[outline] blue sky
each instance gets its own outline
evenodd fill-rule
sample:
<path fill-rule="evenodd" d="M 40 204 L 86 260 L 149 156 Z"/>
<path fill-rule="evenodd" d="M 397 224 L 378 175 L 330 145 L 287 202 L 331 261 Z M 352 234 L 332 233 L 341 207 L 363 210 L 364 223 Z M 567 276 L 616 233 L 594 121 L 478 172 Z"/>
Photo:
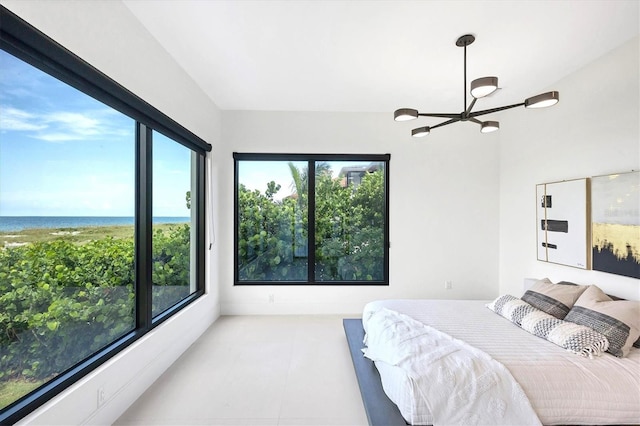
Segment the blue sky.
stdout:
<path fill-rule="evenodd" d="M 268 182 L 273 181 L 281 185 L 281 189 L 275 194 L 274 199 L 279 200 L 290 195 L 294 192 L 293 183 L 290 170 L 288 166 L 288 161 L 245 161 L 240 161 L 239 174 L 239 182 L 252 190 L 259 190 L 262 194 L 266 190 Z M 353 166 L 368 166 L 370 162 L 337 161 L 328 163 L 331 168 L 332 176 L 337 177 L 342 167 Z M 306 169 L 307 165 L 307 161 L 294 161 L 293 164 L 300 170 Z"/>
<path fill-rule="evenodd" d="M 0 50 L 0 172 L 0 216 L 134 216 L 135 122 L 130 118 Z M 189 212 L 185 206 L 185 193 L 190 189 L 190 150 L 154 131 L 154 216 L 188 216 Z"/>
<path fill-rule="evenodd" d="M 273 181 L 281 185 L 281 189 L 275 194 L 274 198 L 279 200 L 293 193 L 293 181 L 287 161 L 241 161 L 239 167 L 239 182 L 252 190 L 259 190 L 262 194 L 266 190 L 268 182 Z M 302 169 L 307 166 L 307 162 L 292 162 L 298 169 Z"/>

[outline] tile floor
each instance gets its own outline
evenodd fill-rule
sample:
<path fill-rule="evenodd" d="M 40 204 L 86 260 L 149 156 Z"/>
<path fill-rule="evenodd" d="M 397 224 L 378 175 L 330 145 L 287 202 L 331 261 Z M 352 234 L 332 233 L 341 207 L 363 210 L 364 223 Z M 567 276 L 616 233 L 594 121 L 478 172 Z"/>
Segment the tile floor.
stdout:
<path fill-rule="evenodd" d="M 185 353 L 116 421 L 115 425 L 166 425 L 170 424 L 233 425 L 368 425 L 342 325 L 342 316 L 223 316 L 218 319 L 189 350 Z"/>

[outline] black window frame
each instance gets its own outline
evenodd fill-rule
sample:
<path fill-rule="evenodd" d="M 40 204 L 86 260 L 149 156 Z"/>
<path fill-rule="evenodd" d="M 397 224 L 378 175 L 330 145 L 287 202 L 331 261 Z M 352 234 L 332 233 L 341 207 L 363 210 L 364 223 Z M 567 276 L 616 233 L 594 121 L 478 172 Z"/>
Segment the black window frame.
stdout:
<path fill-rule="evenodd" d="M 135 309 L 136 322 L 135 329 L 99 351 L 61 373 L 55 378 L 14 402 L 0 411 L 0 424 L 13 424 L 79 380 L 201 296 L 205 293 L 205 239 L 206 234 L 205 211 L 206 153 L 211 150 L 211 145 L 116 82 L 0 4 L 0 48 L 23 61 L 135 120 L 136 124 L 135 219 L 135 290 L 136 294 Z M 196 264 L 195 291 L 157 316 L 152 317 L 151 286 L 152 228 L 152 130 L 157 131 L 198 154 L 195 168 L 196 186 L 191 208 L 196 210 Z"/>
<path fill-rule="evenodd" d="M 233 152 L 234 164 L 234 286 L 270 285 L 285 286 L 385 286 L 389 286 L 389 254 L 390 250 L 389 223 L 389 172 L 390 154 L 326 154 L 278 153 L 245 153 Z M 385 207 L 384 240 L 383 244 L 384 252 L 383 264 L 384 270 L 382 280 L 376 280 L 344 281 L 340 280 L 324 281 L 316 281 L 314 269 L 311 265 L 315 265 L 315 246 L 314 242 L 315 236 L 313 232 L 308 232 L 308 268 L 306 281 L 239 281 L 238 239 L 239 235 L 239 225 L 238 192 L 239 184 L 238 161 L 278 161 L 307 162 L 309 170 L 315 170 L 315 162 L 344 161 L 375 162 L 381 162 L 385 164 L 384 199 Z M 315 229 L 315 192 L 310 190 L 308 196 L 308 213 L 307 221 L 309 230 Z M 315 188 L 315 173 L 308 173 L 309 188 Z"/>

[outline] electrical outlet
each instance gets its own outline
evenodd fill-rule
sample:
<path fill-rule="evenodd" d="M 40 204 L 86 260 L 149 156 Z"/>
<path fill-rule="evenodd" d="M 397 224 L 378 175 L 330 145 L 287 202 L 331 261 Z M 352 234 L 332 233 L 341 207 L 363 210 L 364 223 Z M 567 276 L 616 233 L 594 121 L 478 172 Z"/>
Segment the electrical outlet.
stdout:
<path fill-rule="evenodd" d="M 273 303 L 275 302 L 275 298 L 274 294 L 269 294 L 269 303 Z"/>
<path fill-rule="evenodd" d="M 97 391 L 97 406 L 100 407 L 105 403 L 106 397 L 105 391 L 103 387 L 99 387 Z"/>
<path fill-rule="evenodd" d="M 448 280 L 446 281 L 445 282 L 445 289 L 449 290 L 452 289 L 452 281 Z"/>

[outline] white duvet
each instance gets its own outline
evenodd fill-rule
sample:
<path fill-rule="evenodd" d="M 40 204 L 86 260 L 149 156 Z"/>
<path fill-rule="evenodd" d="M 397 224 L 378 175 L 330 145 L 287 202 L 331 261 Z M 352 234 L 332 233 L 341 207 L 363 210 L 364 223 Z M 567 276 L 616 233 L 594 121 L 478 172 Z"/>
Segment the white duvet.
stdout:
<path fill-rule="evenodd" d="M 543 424 L 640 424 L 640 349 L 632 349 L 628 357 L 618 358 L 608 354 L 592 359 L 577 356 L 547 341 L 530 334 L 487 309 L 483 301 L 402 300 L 375 301 L 366 306 L 363 313 L 363 325 L 366 333 L 373 313 L 383 308 L 403 313 L 420 322 L 435 328 L 484 352 L 506 367 L 525 393 L 536 414 Z M 380 360 L 375 363 L 381 375 L 383 387 L 390 398 L 396 404 L 407 421 L 413 424 L 432 424 L 435 418 L 424 401 L 422 386 L 417 384 L 402 368 Z"/>
<path fill-rule="evenodd" d="M 483 352 L 407 316 L 387 309 L 381 309 L 372 314 L 367 323 L 366 348 L 362 350 L 367 358 L 398 367 L 404 371 L 412 382 L 432 415 L 434 425 L 539 425 L 540 423 L 525 394 L 506 368 Z"/>

